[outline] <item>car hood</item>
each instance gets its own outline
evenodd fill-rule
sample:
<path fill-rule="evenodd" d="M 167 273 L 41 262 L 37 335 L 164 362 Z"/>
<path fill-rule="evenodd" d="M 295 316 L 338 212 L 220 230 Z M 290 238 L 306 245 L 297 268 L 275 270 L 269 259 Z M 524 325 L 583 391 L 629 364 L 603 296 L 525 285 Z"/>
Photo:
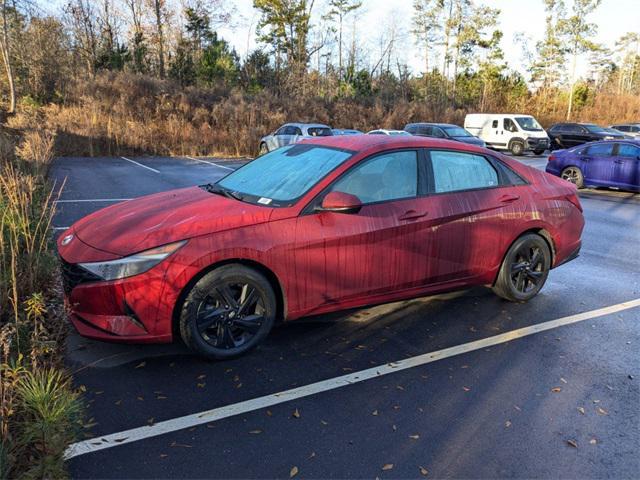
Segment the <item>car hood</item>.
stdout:
<path fill-rule="evenodd" d="M 119 203 L 96 212 L 82 219 L 73 225 L 73 233 L 85 244 L 107 253 L 124 256 L 161 245 L 202 235 L 265 222 L 269 220 L 273 209 L 268 207 L 249 204 L 208 192 L 198 187 L 190 187 L 183 189 L 173 190 Z"/>

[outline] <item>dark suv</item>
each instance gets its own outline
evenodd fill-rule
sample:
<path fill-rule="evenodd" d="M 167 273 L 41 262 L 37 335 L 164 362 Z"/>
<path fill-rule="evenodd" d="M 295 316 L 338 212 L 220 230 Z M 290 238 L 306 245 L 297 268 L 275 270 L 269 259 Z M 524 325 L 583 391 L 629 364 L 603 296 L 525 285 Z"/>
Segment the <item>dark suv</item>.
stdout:
<path fill-rule="evenodd" d="M 438 138 L 442 138 L 485 147 L 485 142 L 479 138 L 474 136 L 465 129 L 457 125 L 440 123 L 412 123 L 406 125 L 404 128 L 405 131 L 414 135 Z"/>
<path fill-rule="evenodd" d="M 551 149 L 565 149 L 593 141 L 606 140 L 620 140 L 625 139 L 625 135 L 620 132 L 616 132 L 610 129 L 606 129 L 600 126 L 594 124 L 580 123 L 558 123 L 549 128 L 547 132 L 551 141 Z"/>

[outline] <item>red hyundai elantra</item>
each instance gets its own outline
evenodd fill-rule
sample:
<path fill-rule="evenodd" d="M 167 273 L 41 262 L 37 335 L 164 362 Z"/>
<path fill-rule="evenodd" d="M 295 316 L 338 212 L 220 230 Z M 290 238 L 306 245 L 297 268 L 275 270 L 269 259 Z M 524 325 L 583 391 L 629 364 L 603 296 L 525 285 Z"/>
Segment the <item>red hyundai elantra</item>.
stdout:
<path fill-rule="evenodd" d="M 96 339 L 129 342 L 171 342 L 177 332 L 191 349 L 211 358 L 226 358 L 246 352 L 264 339 L 276 321 L 420 296 L 485 284 L 506 300 L 524 302 L 538 294 L 551 269 L 578 256 L 584 222 L 574 185 L 488 150 L 455 142 L 419 137 L 360 136 L 316 138 L 267 153 L 213 184 L 160 193 L 114 205 L 80 220 L 58 239 L 65 289 L 73 323 L 82 335 Z"/>

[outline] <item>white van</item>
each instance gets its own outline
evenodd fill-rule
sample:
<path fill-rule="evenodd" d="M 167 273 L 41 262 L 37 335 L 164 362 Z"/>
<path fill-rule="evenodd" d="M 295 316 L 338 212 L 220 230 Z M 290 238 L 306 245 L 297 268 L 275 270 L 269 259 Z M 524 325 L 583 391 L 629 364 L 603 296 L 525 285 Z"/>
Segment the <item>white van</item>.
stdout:
<path fill-rule="evenodd" d="M 531 151 L 538 156 L 551 146 L 548 135 L 533 116 L 517 114 L 469 114 L 465 116 L 464 128 L 476 136 L 484 140 L 488 147 L 498 150 L 508 150 L 514 155 L 521 155 L 525 152 Z"/>

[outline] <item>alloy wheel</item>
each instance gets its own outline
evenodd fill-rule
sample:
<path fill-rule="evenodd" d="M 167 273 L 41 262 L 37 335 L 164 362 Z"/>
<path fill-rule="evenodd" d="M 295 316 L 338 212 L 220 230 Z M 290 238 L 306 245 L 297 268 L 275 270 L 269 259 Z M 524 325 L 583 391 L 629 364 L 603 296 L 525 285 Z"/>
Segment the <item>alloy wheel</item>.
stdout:
<path fill-rule="evenodd" d="M 569 167 L 562 171 L 561 178 L 570 182 L 577 185 L 580 179 L 580 173 L 577 169 L 573 167 Z"/>
<path fill-rule="evenodd" d="M 231 349 L 241 347 L 249 342 L 259 331 L 265 320 L 266 309 L 264 299 L 257 288 L 249 283 L 225 283 L 217 284 L 201 301 L 197 307 L 196 320 L 196 328 L 203 340 L 213 347 L 221 349 Z"/>
<path fill-rule="evenodd" d="M 522 294 L 527 294 L 536 289 L 544 279 L 545 260 L 543 252 L 538 246 L 525 244 L 515 253 L 513 262 L 510 267 L 510 277 L 512 284 L 516 291 Z"/>

